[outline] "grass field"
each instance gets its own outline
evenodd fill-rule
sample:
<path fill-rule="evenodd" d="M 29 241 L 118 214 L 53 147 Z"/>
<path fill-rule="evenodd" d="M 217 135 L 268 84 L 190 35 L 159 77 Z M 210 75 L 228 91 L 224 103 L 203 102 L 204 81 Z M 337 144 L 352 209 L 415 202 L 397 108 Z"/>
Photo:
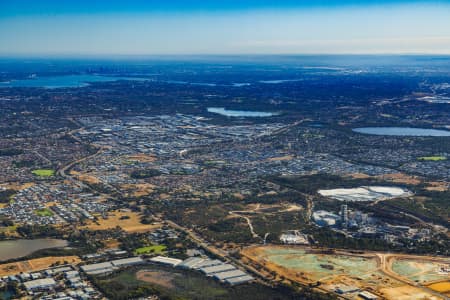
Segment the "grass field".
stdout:
<path fill-rule="evenodd" d="M 424 157 L 419 157 L 418 160 L 427 161 L 442 161 L 448 159 L 444 156 L 426 156 Z"/>
<path fill-rule="evenodd" d="M 159 254 L 164 253 L 167 247 L 164 245 L 154 245 L 152 246 L 148 246 L 135 249 L 134 252 L 135 255 L 150 254 L 148 253 L 155 254 Z"/>
<path fill-rule="evenodd" d="M 35 214 L 42 217 L 49 217 L 54 215 L 54 213 L 49 209 L 47 208 L 43 208 L 45 209 L 39 209 L 34 211 Z"/>
<path fill-rule="evenodd" d="M 49 177 L 54 176 L 55 172 L 54 170 L 50 169 L 37 169 L 32 171 L 33 174 L 40 177 Z"/>

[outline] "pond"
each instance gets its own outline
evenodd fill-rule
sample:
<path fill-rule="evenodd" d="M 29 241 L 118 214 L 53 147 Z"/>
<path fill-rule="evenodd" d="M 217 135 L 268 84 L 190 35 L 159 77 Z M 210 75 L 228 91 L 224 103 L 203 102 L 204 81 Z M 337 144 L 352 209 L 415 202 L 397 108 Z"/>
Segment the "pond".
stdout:
<path fill-rule="evenodd" d="M 66 240 L 56 239 L 33 239 L 29 240 L 23 239 L 18 240 L 12 240 L 0 241 L 0 261 L 18 258 L 26 256 L 36 251 L 44 249 L 67 247 L 68 243 Z"/>
<path fill-rule="evenodd" d="M 352 130 L 355 132 L 364 134 L 375 135 L 400 136 L 431 136 L 435 137 L 450 136 L 450 131 L 446 130 L 428 129 L 423 128 L 403 127 L 363 127 L 361 128 L 356 128 Z"/>
<path fill-rule="evenodd" d="M 278 114 L 276 113 L 270 112 L 252 111 L 232 110 L 228 110 L 222 107 L 208 107 L 207 110 L 209 112 L 218 114 L 229 117 L 270 117 L 276 115 Z"/>

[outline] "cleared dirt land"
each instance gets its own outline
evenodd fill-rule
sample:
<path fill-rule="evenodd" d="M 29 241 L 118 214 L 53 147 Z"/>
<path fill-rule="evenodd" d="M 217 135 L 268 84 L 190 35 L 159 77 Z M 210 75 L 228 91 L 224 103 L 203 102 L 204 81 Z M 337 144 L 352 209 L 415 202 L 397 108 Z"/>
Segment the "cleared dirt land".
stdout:
<path fill-rule="evenodd" d="M 63 256 L 61 257 L 47 257 L 28 260 L 4 264 L 0 264 L 0 276 L 5 276 L 17 274 L 21 272 L 30 272 L 42 270 L 47 268 L 56 263 L 62 264 L 66 262 L 73 264 L 81 263 L 81 260 L 76 256 Z"/>
<path fill-rule="evenodd" d="M 175 287 L 172 281 L 177 275 L 180 276 L 180 275 L 160 270 L 154 270 L 156 271 L 148 270 L 141 270 L 136 273 L 136 278 L 145 282 L 162 286 L 166 288 L 171 289 Z"/>
<path fill-rule="evenodd" d="M 76 178 L 81 181 L 85 182 L 89 184 L 98 184 L 102 182 L 96 177 L 92 175 L 82 173 L 72 170 L 70 171 L 70 175 Z"/>
<path fill-rule="evenodd" d="M 438 271 L 437 266 L 442 262 L 433 262 L 424 258 L 425 263 L 412 257 L 408 259 L 414 259 L 416 266 L 422 266 L 416 270 L 404 269 L 410 271 L 413 277 L 409 279 L 405 274 L 397 274 L 390 269 L 395 263 L 395 259 L 386 264 L 385 254 L 369 253 L 351 253 L 337 250 L 333 252 L 295 246 L 257 246 L 243 249 L 242 256 L 263 267 L 270 272 L 275 271 L 279 277 L 304 284 L 311 284 L 320 282 L 319 288 L 328 291 L 334 291 L 338 288 L 356 287 L 360 290 L 366 290 L 377 295 L 382 299 L 444 299 L 444 295 L 440 296 L 426 287 L 416 286 L 412 279 L 425 274 L 424 280 L 446 279 L 435 275 Z M 344 294 L 346 298 L 353 299 L 357 296 L 358 292 Z"/>
<path fill-rule="evenodd" d="M 107 218 L 99 217 L 97 221 L 89 221 L 87 225 L 81 227 L 82 229 L 97 230 L 107 230 L 115 228 L 118 226 L 122 228 L 124 231 L 132 233 L 145 232 L 149 231 L 156 228 L 160 228 L 160 225 L 146 224 L 142 224 L 140 221 L 141 216 L 139 213 L 128 211 L 125 212 L 121 211 L 114 211 L 109 213 Z"/>

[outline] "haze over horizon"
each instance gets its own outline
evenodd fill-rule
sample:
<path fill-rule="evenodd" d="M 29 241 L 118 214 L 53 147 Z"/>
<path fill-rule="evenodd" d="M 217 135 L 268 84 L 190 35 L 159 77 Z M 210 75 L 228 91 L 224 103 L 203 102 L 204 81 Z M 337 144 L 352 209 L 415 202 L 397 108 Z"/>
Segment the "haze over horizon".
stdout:
<path fill-rule="evenodd" d="M 107 1 L 103 0 L 85 1 L 31 1 L 20 0 L 0 2 L 0 56 L 90 55 L 196 55 L 211 54 L 215 55 L 248 54 L 450 54 L 450 1 L 313 1 L 220 1 L 173 1 L 166 3 L 159 1 Z"/>

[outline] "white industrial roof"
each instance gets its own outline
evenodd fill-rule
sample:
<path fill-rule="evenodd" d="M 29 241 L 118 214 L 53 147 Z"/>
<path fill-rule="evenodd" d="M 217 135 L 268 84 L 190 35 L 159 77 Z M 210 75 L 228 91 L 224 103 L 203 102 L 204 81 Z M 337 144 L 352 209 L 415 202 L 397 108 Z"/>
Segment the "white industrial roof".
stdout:
<path fill-rule="evenodd" d="M 219 280 L 224 280 L 230 278 L 238 277 L 242 276 L 247 275 L 246 273 L 240 270 L 230 270 L 232 271 L 227 271 L 214 274 L 214 277 L 218 279 Z"/>
<path fill-rule="evenodd" d="M 232 284 L 232 285 L 246 282 L 254 280 L 255 279 L 251 276 L 249 275 L 244 275 L 244 276 L 229 278 L 225 280 L 227 283 Z"/>
<path fill-rule="evenodd" d="M 85 272 L 87 272 L 99 270 L 104 269 L 111 268 L 114 266 L 110 263 L 112 262 L 105 262 L 101 263 L 93 264 L 81 266 L 81 269 Z"/>
<path fill-rule="evenodd" d="M 111 263 L 115 266 L 120 266 L 134 264 L 142 263 L 145 261 L 140 257 L 130 257 L 132 258 L 127 258 L 123 259 L 113 260 Z"/>
<path fill-rule="evenodd" d="M 150 259 L 150 261 L 159 263 L 168 264 L 174 266 L 178 265 L 178 264 L 182 263 L 182 260 L 168 257 L 161 256 L 157 256 Z"/>
<path fill-rule="evenodd" d="M 229 264 L 222 264 L 220 265 L 214 266 L 202 268 L 200 270 L 204 273 L 208 275 L 211 275 L 217 273 L 236 269 L 235 267 Z"/>
<path fill-rule="evenodd" d="M 28 290 L 30 290 L 38 288 L 43 288 L 52 286 L 56 284 L 55 280 L 52 278 L 44 278 L 42 279 L 38 279 L 30 281 L 24 283 L 25 288 Z"/>

